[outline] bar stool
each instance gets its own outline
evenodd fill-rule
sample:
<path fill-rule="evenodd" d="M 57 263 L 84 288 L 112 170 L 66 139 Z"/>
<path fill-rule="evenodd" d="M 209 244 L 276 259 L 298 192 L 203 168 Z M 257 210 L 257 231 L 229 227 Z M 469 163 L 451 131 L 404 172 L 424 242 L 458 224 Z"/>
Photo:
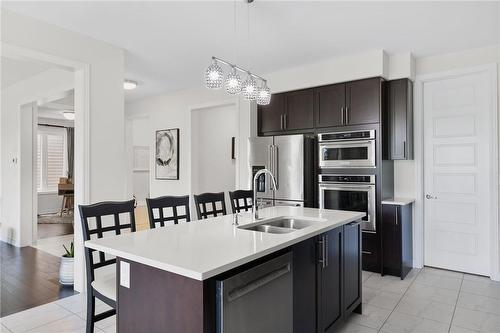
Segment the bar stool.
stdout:
<path fill-rule="evenodd" d="M 205 193 L 197 195 L 194 195 L 194 199 L 197 213 L 198 220 L 206 219 L 212 217 L 216 217 L 220 214 L 221 215 L 227 215 L 224 192 L 218 193 Z"/>
<path fill-rule="evenodd" d="M 151 229 L 155 228 L 159 222 L 159 226 L 164 227 L 166 222 L 172 222 L 177 225 L 180 220 L 190 221 L 189 196 L 164 196 L 156 198 L 146 198 L 150 225 Z M 172 213 L 165 216 L 165 210 L 170 210 Z M 179 210 L 183 209 L 185 211 L 179 215 Z"/>
<path fill-rule="evenodd" d="M 86 277 L 87 275 L 87 306 L 86 333 L 93 333 L 95 322 L 105 319 L 116 314 L 116 258 L 107 258 L 104 252 L 98 251 L 98 256 L 94 256 L 95 250 L 85 247 Z M 84 241 L 90 240 L 93 234 L 98 238 L 103 238 L 107 232 L 117 236 L 128 229 L 133 233 L 136 229 L 134 211 L 134 200 L 121 202 L 102 202 L 90 205 L 79 205 L 82 227 Z M 99 299 L 113 309 L 95 315 L 95 298 Z M 107 217 L 112 217 L 112 223 L 104 225 L 103 219 Z M 120 214 L 126 214 L 128 219 L 121 218 Z M 96 223 L 91 223 L 94 219 Z"/>
<path fill-rule="evenodd" d="M 251 211 L 253 204 L 253 190 L 236 190 L 234 191 L 229 191 L 229 193 L 232 209 L 233 214 L 239 213 L 243 211 Z"/>

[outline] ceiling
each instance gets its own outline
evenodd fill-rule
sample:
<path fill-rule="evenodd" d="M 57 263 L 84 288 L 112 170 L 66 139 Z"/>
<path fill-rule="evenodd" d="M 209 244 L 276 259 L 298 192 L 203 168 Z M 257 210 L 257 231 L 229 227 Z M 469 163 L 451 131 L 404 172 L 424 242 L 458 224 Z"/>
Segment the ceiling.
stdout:
<path fill-rule="evenodd" d="M 1 57 L 1 82 L 2 88 L 8 87 L 14 84 L 29 78 L 42 72 L 48 70 L 51 66 L 47 64 L 38 63 L 15 59 Z"/>
<path fill-rule="evenodd" d="M 125 96 L 129 100 L 151 95 L 201 85 L 204 71 L 213 55 L 233 61 L 259 74 L 318 61 L 326 58 L 351 54 L 373 49 L 383 49 L 390 53 L 413 52 L 417 57 L 500 43 L 500 2 L 352 2 L 274 1 L 256 0 L 250 7 L 250 41 L 247 35 L 247 4 L 237 0 L 237 38 L 233 27 L 234 1 L 164 2 L 155 1 L 147 2 L 117 1 L 93 2 L 3 2 L 3 6 L 14 11 L 111 43 L 126 50 L 126 77 L 138 81 L 140 86 Z"/>
<path fill-rule="evenodd" d="M 63 111 L 74 111 L 74 90 L 69 90 L 56 95 L 50 97 L 44 100 L 38 101 L 38 118 L 44 118 L 66 120 L 66 119 L 63 115 Z"/>

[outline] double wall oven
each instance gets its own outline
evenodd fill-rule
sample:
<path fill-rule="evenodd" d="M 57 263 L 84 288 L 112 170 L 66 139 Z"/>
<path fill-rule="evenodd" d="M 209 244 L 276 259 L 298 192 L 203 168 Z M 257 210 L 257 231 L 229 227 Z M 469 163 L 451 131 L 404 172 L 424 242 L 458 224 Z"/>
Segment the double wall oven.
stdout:
<path fill-rule="evenodd" d="M 332 209 L 365 212 L 366 216 L 362 222 L 362 229 L 366 232 L 376 232 L 376 191 L 375 170 L 376 166 L 375 143 L 375 130 L 363 130 L 357 131 L 328 133 L 318 134 L 319 167 L 321 171 L 319 178 L 319 207 L 325 209 Z M 374 168 L 373 175 L 366 171 L 359 173 L 361 169 L 369 169 Z"/>

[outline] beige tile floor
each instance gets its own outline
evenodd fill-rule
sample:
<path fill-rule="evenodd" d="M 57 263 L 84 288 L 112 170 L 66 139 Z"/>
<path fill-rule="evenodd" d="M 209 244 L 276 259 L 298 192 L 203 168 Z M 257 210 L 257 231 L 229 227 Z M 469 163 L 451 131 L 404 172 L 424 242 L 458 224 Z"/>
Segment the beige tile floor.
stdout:
<path fill-rule="evenodd" d="M 481 332 L 490 333 L 500 333 L 500 282 L 494 282 L 486 278 L 430 268 L 419 270 L 414 269 L 403 282 L 399 278 L 363 272 L 363 315 L 352 314 L 346 324 L 339 328 L 338 333 L 438 333 L 442 332 L 459 333 Z M 0 319 L 0 332 L 15 333 L 21 332 L 40 333 L 58 332 L 73 333 L 85 332 L 85 295 L 79 294 L 5 317 Z M 111 317 L 96 324 L 96 332 L 116 332 L 115 318 Z M 107 306 L 98 302 L 98 311 L 104 310 Z"/>

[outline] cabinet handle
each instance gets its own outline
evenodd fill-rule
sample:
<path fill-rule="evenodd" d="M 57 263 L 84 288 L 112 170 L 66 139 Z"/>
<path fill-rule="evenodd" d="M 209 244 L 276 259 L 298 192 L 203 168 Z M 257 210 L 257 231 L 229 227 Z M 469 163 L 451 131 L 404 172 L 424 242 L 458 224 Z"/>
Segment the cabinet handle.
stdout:
<path fill-rule="evenodd" d="M 349 117 L 349 107 L 346 107 L 345 109 L 346 117 L 345 115 L 346 123 L 347 124 L 350 122 Z"/>
<path fill-rule="evenodd" d="M 324 268 L 327 266 L 326 249 L 326 238 L 325 236 L 321 236 L 321 237 L 318 241 L 319 248 L 320 252 L 320 259 L 318 259 L 318 263 L 321 264 L 321 267 Z"/>
<path fill-rule="evenodd" d="M 362 251 L 361 250 L 362 254 L 372 255 L 373 253 L 369 251 Z"/>
<path fill-rule="evenodd" d="M 398 226 L 399 224 L 399 217 L 398 219 L 399 212 L 397 206 L 396 208 L 396 212 L 395 221 L 395 225 Z"/>
<path fill-rule="evenodd" d="M 284 129 L 287 129 L 287 115 L 285 112 L 284 117 Z"/>
<path fill-rule="evenodd" d="M 406 153 L 406 141 L 407 140 L 403 141 L 403 157 L 406 158 L 407 158 Z"/>
<path fill-rule="evenodd" d="M 324 244 L 326 245 L 324 245 L 325 251 L 325 260 L 324 267 L 327 267 L 329 263 L 328 245 L 328 236 L 329 238 L 328 234 L 326 235 L 325 236 L 325 240 Z"/>
<path fill-rule="evenodd" d="M 341 124 L 344 125 L 344 107 L 341 107 Z"/>

